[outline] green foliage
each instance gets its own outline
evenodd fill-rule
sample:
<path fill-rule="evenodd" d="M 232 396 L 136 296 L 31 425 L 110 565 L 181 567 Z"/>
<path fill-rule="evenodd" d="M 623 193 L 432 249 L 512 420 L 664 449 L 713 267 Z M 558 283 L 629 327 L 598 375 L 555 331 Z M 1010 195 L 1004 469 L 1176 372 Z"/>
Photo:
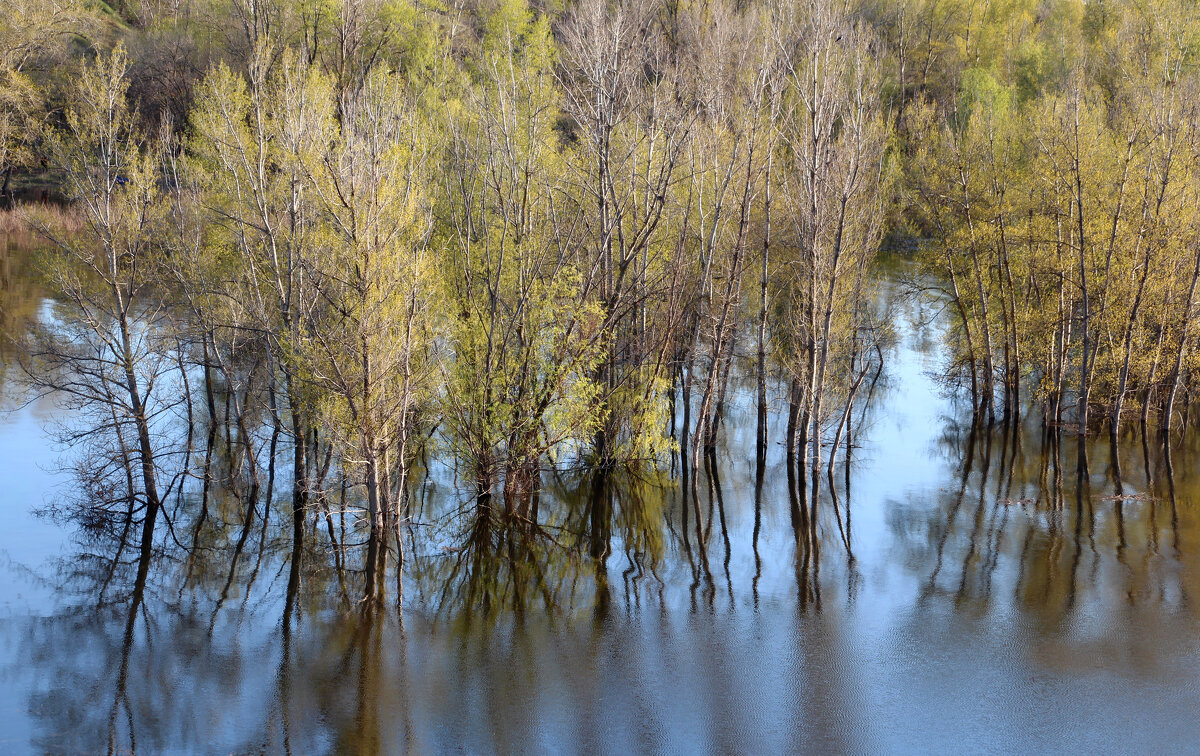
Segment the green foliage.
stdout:
<path fill-rule="evenodd" d="M 195 95 L 181 144 L 157 162 L 124 87 L 170 86 L 120 52 L 105 56 L 107 90 L 91 66 L 65 97 L 37 72 L 83 24 L 82 15 L 42 13 L 27 38 L 0 22 L 0 160 L 4 167 L 34 164 L 40 150 L 66 160 L 69 137 L 100 132 L 98 93 L 108 92 L 125 133 L 105 138 L 129 147 L 117 162 L 104 149 L 73 155 L 66 191 L 80 202 L 97 202 L 99 174 L 114 176 L 112 242 L 165 270 L 192 319 L 179 327 L 231 376 L 247 350 L 261 350 L 277 420 L 297 447 L 297 475 L 334 473 L 366 488 L 376 517 L 426 442 L 448 451 L 482 502 L 499 493 L 514 522 L 533 517 L 545 472 L 578 464 L 661 466 L 679 446 L 679 402 L 688 395 L 692 453 L 716 442 L 729 386 L 743 372 L 749 339 L 761 340 L 763 397 L 769 369 L 788 380 L 791 426 L 818 458 L 889 332 L 872 306 L 872 270 L 889 220 L 926 236 L 919 259 L 952 308 L 953 370 L 985 406 L 1033 394 L 1059 423 L 1069 400 L 1119 417 L 1125 406 L 1167 405 L 1192 381 L 1196 279 L 1196 63 L 1200 32 L 1188 4 L 1171 0 L 1133 5 L 1072 0 L 873 0 L 784 4 L 684 3 L 665 7 L 583 0 L 568 7 L 495 0 L 468 7 L 413 0 L 305 0 L 280 3 L 198 0 L 194 3 L 126 5 L 142 66 L 162 61 Z M 148 226 L 165 227 L 161 250 L 144 242 Z M 136 200 L 147 212 L 127 231 L 121 224 Z M 98 33 L 78 49 L 108 46 Z"/>
<path fill-rule="evenodd" d="M 978 68 L 969 68 L 963 72 L 956 115 L 956 120 L 962 124 L 966 124 L 977 114 L 982 113 L 986 119 L 1004 119 L 1011 112 L 1014 100 L 1012 88 L 1001 84 L 989 70 Z"/>
<path fill-rule="evenodd" d="M 953 334 L 960 367 L 988 403 L 994 386 L 1002 385 L 1010 403 L 1028 386 L 1054 422 L 1062 421 L 1068 401 L 1081 423 L 1093 406 L 1118 424 L 1124 411 L 1163 401 L 1167 424 L 1192 351 L 1189 325 L 1194 307 L 1195 254 L 1185 241 L 1197 221 L 1192 186 L 1197 154 L 1190 146 L 1200 125 L 1187 102 L 1198 83 L 1184 72 L 1197 26 L 1175 14 L 1181 6 L 1127 7 L 1091 3 L 1074 19 L 1085 49 L 1054 60 L 1046 31 L 1017 50 L 1017 64 L 1007 82 L 998 70 L 967 69 L 963 72 L 955 130 L 940 125 L 934 108 L 918 107 L 909 122 L 922 142 L 910 170 L 913 206 L 935 239 L 924 259 L 958 312 Z M 1054 32 L 1066 40 L 1072 37 L 1058 18 Z"/>

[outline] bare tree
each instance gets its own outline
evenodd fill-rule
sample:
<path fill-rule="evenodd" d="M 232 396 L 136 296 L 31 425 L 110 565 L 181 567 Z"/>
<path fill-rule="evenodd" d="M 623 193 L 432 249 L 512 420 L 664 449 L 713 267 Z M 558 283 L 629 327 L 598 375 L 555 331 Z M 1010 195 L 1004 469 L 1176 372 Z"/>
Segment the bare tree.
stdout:
<path fill-rule="evenodd" d="M 162 205 L 158 179 L 157 144 L 140 133 L 126 99 L 128 59 L 122 46 L 85 68 L 73 87 L 72 105 L 66 111 L 67 129 L 52 136 L 48 154 L 67 179 L 66 190 L 83 216 L 83 231 L 71 234 L 32 219 L 56 250 L 47 262 L 51 279 L 70 310 L 36 330 L 26 371 L 36 388 L 57 392 L 81 414 L 67 438 L 71 443 L 90 442 L 93 479 L 113 493 L 99 497 L 102 506 L 124 499 L 129 502 L 129 516 L 141 511 L 143 549 L 151 543 L 162 502 L 178 480 L 178 475 L 163 485 L 161 464 L 170 455 L 159 445 L 176 401 L 172 399 L 170 347 L 158 337 L 162 314 L 159 293 L 155 290 L 157 249 L 155 237 L 162 224 Z"/>

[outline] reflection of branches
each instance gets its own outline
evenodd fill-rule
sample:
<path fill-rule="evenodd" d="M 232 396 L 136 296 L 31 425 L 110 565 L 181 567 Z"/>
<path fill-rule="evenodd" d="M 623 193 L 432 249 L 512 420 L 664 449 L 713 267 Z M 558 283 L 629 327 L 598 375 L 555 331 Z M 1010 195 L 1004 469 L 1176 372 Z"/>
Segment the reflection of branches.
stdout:
<path fill-rule="evenodd" d="M 935 565 L 920 598 L 925 598 L 935 590 L 937 579 L 943 565 L 943 558 L 945 547 L 960 508 L 963 502 L 974 462 L 977 425 L 972 423 L 967 439 L 962 466 L 959 489 L 947 514 L 945 523 L 937 543 Z"/>

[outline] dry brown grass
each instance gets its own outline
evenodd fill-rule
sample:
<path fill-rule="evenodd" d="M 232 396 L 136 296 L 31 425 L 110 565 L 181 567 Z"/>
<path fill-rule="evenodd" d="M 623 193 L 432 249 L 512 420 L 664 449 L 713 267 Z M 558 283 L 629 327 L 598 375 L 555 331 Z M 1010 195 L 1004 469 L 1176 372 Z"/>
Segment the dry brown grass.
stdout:
<path fill-rule="evenodd" d="M 40 203 L 19 203 L 12 208 L 0 210 L 0 234 L 13 236 L 36 235 L 38 228 L 48 228 L 57 233 L 69 235 L 80 231 L 83 226 L 83 221 L 77 210 L 68 205 Z"/>

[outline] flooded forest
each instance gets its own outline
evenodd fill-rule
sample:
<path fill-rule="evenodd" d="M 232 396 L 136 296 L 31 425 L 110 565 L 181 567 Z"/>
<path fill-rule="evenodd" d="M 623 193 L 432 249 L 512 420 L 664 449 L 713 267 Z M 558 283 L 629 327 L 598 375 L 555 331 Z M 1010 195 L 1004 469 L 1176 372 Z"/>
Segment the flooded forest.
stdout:
<path fill-rule="evenodd" d="M 1200 737 L 1200 609 L 1200 350 L 1200 6 L 1184 0 L 12 0 L 0 22 L 0 748 L 5 753 L 761 753 L 1188 752 Z"/>

